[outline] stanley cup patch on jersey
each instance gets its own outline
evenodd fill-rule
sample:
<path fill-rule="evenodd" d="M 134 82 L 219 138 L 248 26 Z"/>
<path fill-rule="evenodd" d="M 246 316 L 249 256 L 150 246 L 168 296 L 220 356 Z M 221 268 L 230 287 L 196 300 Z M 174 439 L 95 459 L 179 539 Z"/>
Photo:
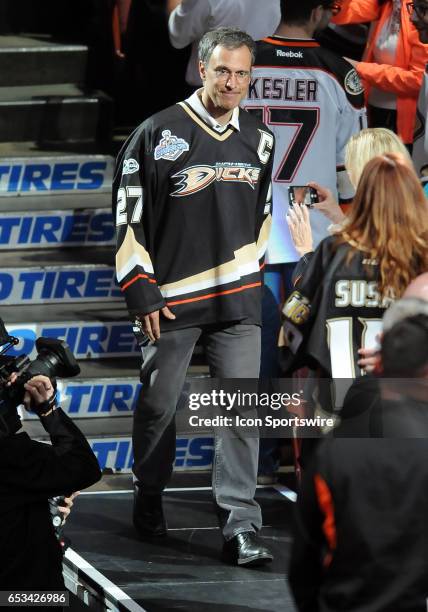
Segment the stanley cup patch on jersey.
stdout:
<path fill-rule="evenodd" d="M 123 163 L 123 170 L 122 174 L 125 175 L 133 174 L 139 170 L 139 166 L 138 162 L 134 159 L 132 158 L 128 158 L 130 159 L 125 159 Z"/>
<path fill-rule="evenodd" d="M 189 144 L 184 139 L 173 136 L 170 130 L 164 130 L 162 133 L 162 138 L 156 147 L 154 153 L 155 160 L 164 159 L 170 161 L 176 161 L 185 151 L 189 151 Z"/>
<path fill-rule="evenodd" d="M 346 75 L 344 81 L 344 86 L 347 93 L 351 95 L 359 95 L 363 93 L 364 89 L 362 83 L 358 74 L 353 67 Z"/>

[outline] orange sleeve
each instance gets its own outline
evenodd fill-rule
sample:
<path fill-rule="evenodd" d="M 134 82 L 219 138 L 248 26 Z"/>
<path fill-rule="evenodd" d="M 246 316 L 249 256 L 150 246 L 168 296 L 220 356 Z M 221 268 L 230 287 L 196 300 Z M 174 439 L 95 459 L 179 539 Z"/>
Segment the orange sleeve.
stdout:
<path fill-rule="evenodd" d="M 424 45 L 419 42 L 417 32 L 412 33 L 410 41 L 411 47 L 411 54 L 408 68 L 403 68 L 389 65 L 366 62 L 359 62 L 356 67 L 358 74 L 367 84 L 378 87 L 380 89 L 406 97 L 417 97 L 421 86 L 426 63 L 428 62 L 428 45 Z"/>
<path fill-rule="evenodd" d="M 344 0 L 341 4 L 341 10 L 331 21 L 338 25 L 344 25 L 354 23 L 361 23 L 370 22 L 379 19 L 380 9 L 378 0 Z"/>

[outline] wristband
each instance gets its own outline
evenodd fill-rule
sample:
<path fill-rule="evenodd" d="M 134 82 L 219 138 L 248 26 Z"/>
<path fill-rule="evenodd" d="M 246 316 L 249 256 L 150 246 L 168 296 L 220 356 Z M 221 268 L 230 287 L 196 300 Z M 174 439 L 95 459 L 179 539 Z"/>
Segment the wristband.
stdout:
<path fill-rule="evenodd" d="M 52 413 L 55 410 L 56 406 L 56 393 L 54 393 L 50 399 L 36 406 L 34 410 L 39 417 L 45 417 Z"/>
<path fill-rule="evenodd" d="M 40 413 L 37 415 L 40 417 L 46 417 L 53 413 L 56 409 L 56 406 L 53 406 L 48 412 L 42 413 L 44 414 Z"/>

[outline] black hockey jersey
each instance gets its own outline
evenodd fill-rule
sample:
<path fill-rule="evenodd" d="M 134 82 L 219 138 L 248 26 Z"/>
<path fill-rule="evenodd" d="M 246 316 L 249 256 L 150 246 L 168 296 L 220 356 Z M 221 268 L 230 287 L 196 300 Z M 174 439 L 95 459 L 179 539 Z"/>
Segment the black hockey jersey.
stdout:
<path fill-rule="evenodd" d="M 117 229 L 117 245 L 116 260 L 117 278 L 126 299 L 131 316 L 147 314 L 166 305 L 177 315 L 175 320 L 161 319 L 161 329 L 170 329 L 228 321 L 242 321 L 260 325 L 261 281 L 260 268 L 267 242 L 270 225 L 270 185 L 274 143 L 273 135 L 260 121 L 242 110 L 239 114 L 239 130 L 230 126 L 222 133 L 215 131 L 185 101 L 158 113 L 139 126 L 127 141 L 119 155 L 113 189 L 113 206 Z"/>
<path fill-rule="evenodd" d="M 379 269 L 376 261 L 371 260 L 362 252 L 347 244 L 335 246 L 336 236 L 330 236 L 322 241 L 310 260 L 296 286 L 295 290 L 285 304 L 283 310 L 286 321 L 285 326 L 290 345 L 295 355 L 294 360 L 290 354 L 289 367 L 295 362 L 295 367 L 307 365 L 315 369 L 320 366 L 325 373 L 334 378 L 351 379 L 362 374 L 357 364 L 359 347 L 372 348 L 377 345 L 376 336 L 381 332 L 381 323 L 384 312 L 391 302 L 390 298 L 381 298 L 377 288 Z M 355 254 L 348 264 L 347 259 L 351 249 Z"/>
<path fill-rule="evenodd" d="M 312 180 L 330 189 L 335 196 L 339 195 L 342 200 L 349 200 L 355 194 L 344 168 L 345 147 L 350 137 L 366 125 L 363 87 L 355 70 L 346 60 L 323 48 L 314 40 L 298 40 L 273 36 L 257 43 L 257 55 L 247 98 L 243 103 L 244 108 L 255 114 L 273 131 L 276 141 L 276 149 L 273 172 L 273 224 L 267 252 L 267 263 L 274 264 L 299 260 L 290 235 L 286 219 L 288 204 L 288 189 L 290 185 L 305 185 Z M 327 228 L 331 223 L 321 211 L 311 209 L 310 216 L 315 248 L 328 233 Z"/>

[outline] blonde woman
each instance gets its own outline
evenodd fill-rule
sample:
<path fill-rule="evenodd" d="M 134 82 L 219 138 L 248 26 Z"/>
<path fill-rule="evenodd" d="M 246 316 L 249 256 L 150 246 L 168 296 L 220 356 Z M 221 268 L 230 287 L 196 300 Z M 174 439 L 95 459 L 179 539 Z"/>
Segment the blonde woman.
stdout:
<path fill-rule="evenodd" d="M 352 184 L 356 188 L 365 165 L 374 157 L 387 153 L 400 153 L 408 163 L 411 164 L 411 159 L 407 149 L 400 138 L 393 132 L 385 128 L 368 128 L 351 137 L 347 145 L 345 155 L 345 165 Z"/>
<path fill-rule="evenodd" d="M 370 128 L 361 130 L 358 134 L 351 137 L 346 147 L 345 156 L 345 164 L 348 175 L 353 186 L 356 189 L 358 182 L 366 163 L 374 157 L 386 153 L 397 153 L 401 154 L 407 163 L 411 164 L 411 159 L 406 147 L 398 136 L 390 130 L 383 128 Z M 315 208 L 325 214 L 332 223 L 339 223 L 344 220 L 345 216 L 341 208 L 333 196 L 330 190 L 314 182 L 308 184 L 315 188 L 318 194 L 319 202 L 314 205 Z M 293 227 L 289 224 L 291 233 L 294 241 Z M 295 246 L 301 256 L 300 246 Z M 311 241 L 308 246 L 312 245 Z M 312 247 L 308 249 L 312 251 Z"/>

